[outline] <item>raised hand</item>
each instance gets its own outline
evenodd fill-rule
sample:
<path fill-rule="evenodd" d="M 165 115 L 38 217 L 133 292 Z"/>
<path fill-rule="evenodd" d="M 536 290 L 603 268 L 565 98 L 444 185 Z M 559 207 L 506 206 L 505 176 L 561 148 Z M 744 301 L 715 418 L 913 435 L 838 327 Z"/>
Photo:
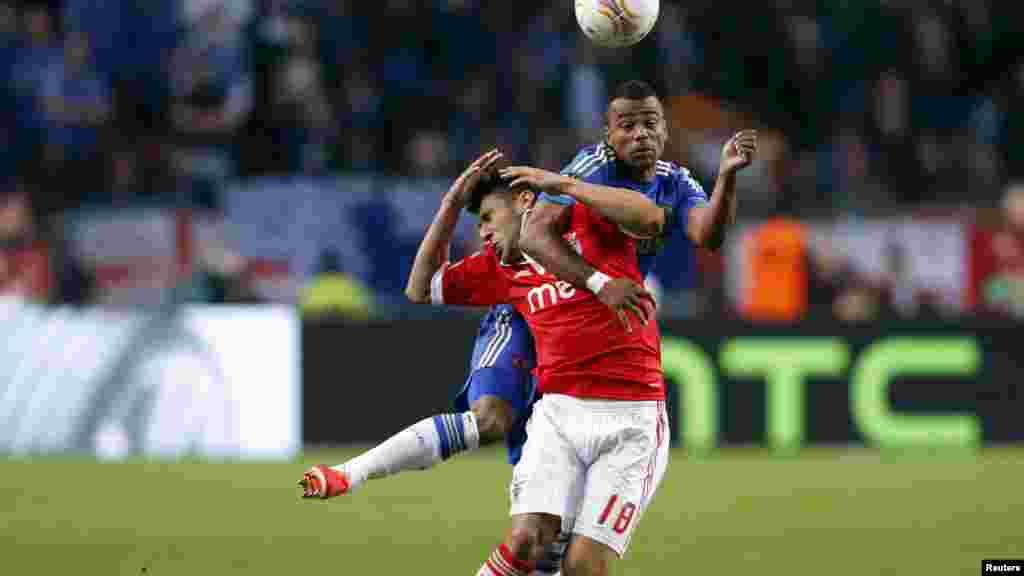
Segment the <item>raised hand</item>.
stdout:
<path fill-rule="evenodd" d="M 503 158 L 503 154 L 497 149 L 493 149 L 478 158 L 466 168 L 454 182 L 447 193 L 447 197 L 461 207 L 466 205 L 474 188 L 483 176 L 493 169 L 496 163 Z"/>
<path fill-rule="evenodd" d="M 505 181 L 509 183 L 509 187 L 514 189 L 523 186 L 527 186 L 537 191 L 543 191 L 554 195 L 562 193 L 563 186 L 567 181 L 571 181 L 568 177 L 541 169 L 525 166 L 510 166 L 500 170 L 499 174 Z"/>
<path fill-rule="evenodd" d="M 736 134 L 723 146 L 720 169 L 720 173 L 736 172 L 750 165 L 755 157 L 757 146 L 757 130 L 748 129 L 741 131 Z"/>

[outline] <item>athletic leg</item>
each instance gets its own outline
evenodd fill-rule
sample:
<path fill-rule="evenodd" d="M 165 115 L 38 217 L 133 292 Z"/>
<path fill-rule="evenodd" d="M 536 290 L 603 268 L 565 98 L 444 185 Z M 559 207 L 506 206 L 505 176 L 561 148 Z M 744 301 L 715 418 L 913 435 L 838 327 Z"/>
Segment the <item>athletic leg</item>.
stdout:
<path fill-rule="evenodd" d="M 396 434 L 370 450 L 342 464 L 329 468 L 320 464 L 307 471 L 300 483 L 304 489 L 303 497 L 327 498 L 349 493 L 370 479 L 382 478 L 407 470 L 424 470 L 463 451 L 476 449 L 480 444 L 475 415 L 471 411 L 459 414 L 443 414 L 424 419 Z"/>
<path fill-rule="evenodd" d="M 517 411 L 510 401 L 499 396 L 491 394 L 485 394 L 479 396 L 471 405 L 471 409 L 476 421 L 479 438 L 479 445 L 483 446 L 498 442 L 504 439 L 512 429 L 517 419 Z"/>
<path fill-rule="evenodd" d="M 585 472 L 576 455 L 576 451 L 562 431 L 561 411 L 553 398 L 542 398 L 533 409 L 533 415 L 527 426 L 527 440 L 521 458 L 514 468 L 510 489 L 512 526 L 503 543 L 487 560 L 477 576 L 529 576 L 537 566 L 562 531 L 562 518 L 567 510 L 576 510 Z"/>
<path fill-rule="evenodd" d="M 649 505 L 667 468 L 669 453 L 669 430 L 663 402 L 590 402 L 591 407 L 585 418 L 593 436 L 592 446 L 600 446 L 590 458 L 580 506 L 573 527 L 573 538 L 563 563 L 563 573 L 567 576 L 606 576 L 615 560 L 623 556 L 642 515 Z"/>
<path fill-rule="evenodd" d="M 512 526 L 505 538 L 503 544 L 498 547 L 485 562 L 478 572 L 476 576 L 529 576 L 538 562 L 542 559 L 547 546 L 554 542 L 562 521 L 558 516 L 546 514 L 523 514 L 512 516 Z"/>
<path fill-rule="evenodd" d="M 528 372 L 497 367 L 474 370 L 456 401 L 457 413 L 437 415 L 423 420 L 407 428 L 370 450 L 346 462 L 328 469 L 318 468 L 324 477 L 321 482 L 317 472 L 311 470 L 311 484 L 326 486 L 325 490 L 307 489 L 308 497 L 330 497 L 351 492 L 370 479 L 380 479 L 406 470 L 425 470 L 462 452 L 475 450 L 480 446 L 502 440 L 516 424 L 518 415 L 527 408 L 530 381 Z"/>

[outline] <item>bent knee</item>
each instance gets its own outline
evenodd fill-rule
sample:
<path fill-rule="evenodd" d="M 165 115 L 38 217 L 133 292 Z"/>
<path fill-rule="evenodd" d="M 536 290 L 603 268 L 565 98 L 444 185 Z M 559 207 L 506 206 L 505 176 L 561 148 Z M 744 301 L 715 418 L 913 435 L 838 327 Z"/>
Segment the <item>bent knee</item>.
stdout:
<path fill-rule="evenodd" d="M 529 561 L 533 550 L 538 544 L 539 540 L 539 531 L 533 528 L 523 527 L 517 527 L 510 530 L 506 544 L 509 550 L 516 559 L 524 561 Z"/>
<path fill-rule="evenodd" d="M 531 515 L 530 518 L 514 520 L 505 543 L 510 552 L 517 559 L 532 564 L 536 564 L 542 560 L 548 546 L 553 543 L 557 535 L 560 519 L 554 516 L 540 515 Z"/>
<path fill-rule="evenodd" d="M 535 565 L 543 559 L 544 554 L 547 543 L 543 530 L 539 527 L 529 527 L 525 528 L 514 528 L 510 531 L 506 545 L 514 558 L 530 565 Z"/>
<path fill-rule="evenodd" d="M 493 396 L 483 396 L 474 403 L 471 409 L 475 416 L 479 435 L 482 444 L 497 442 L 505 438 L 511 430 L 514 424 L 514 410 L 508 402 Z"/>

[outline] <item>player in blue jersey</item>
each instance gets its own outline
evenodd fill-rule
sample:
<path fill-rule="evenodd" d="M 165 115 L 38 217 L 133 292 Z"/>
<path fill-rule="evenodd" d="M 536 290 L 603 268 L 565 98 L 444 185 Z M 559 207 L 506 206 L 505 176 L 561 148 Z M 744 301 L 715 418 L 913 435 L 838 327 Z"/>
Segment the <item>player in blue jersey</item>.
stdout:
<path fill-rule="evenodd" d="M 646 276 L 653 266 L 654 258 L 668 237 L 683 233 L 691 246 L 716 250 L 722 246 L 728 226 L 735 221 L 736 207 L 735 181 L 737 173 L 751 163 L 756 152 L 757 134 L 754 130 L 740 131 L 724 144 L 715 190 L 710 198 L 686 168 L 660 159 L 668 137 L 663 107 L 655 91 L 645 82 L 631 81 L 622 85 L 612 94 L 607 113 L 606 138 L 604 142 L 582 148 L 570 163 L 558 174 L 535 168 L 518 166 L 502 169 L 500 174 L 514 185 L 528 185 L 542 192 L 528 221 L 523 250 L 559 277 L 580 286 L 592 283 L 595 270 L 565 246 L 554 232 L 566 206 L 578 200 L 596 209 L 612 222 L 629 225 L 629 230 L 645 232 L 639 248 L 640 269 Z M 637 191 L 663 207 L 654 221 L 636 222 L 642 206 L 636 202 Z"/>
<path fill-rule="evenodd" d="M 524 184 L 542 193 L 526 221 L 520 243 L 522 250 L 555 276 L 598 293 L 607 276 L 564 243 L 562 236 L 563 224 L 573 202 L 584 202 L 629 234 L 639 237 L 638 257 L 641 273 L 647 276 L 662 242 L 672 234 L 684 234 L 691 246 L 717 250 L 723 243 L 727 227 L 735 220 L 736 205 L 735 182 L 737 172 L 751 164 L 757 148 L 757 132 L 749 130 L 739 132 L 725 144 L 713 195 L 709 198 L 686 169 L 660 159 L 668 137 L 663 107 L 654 90 L 646 83 L 633 81 L 623 84 L 613 94 L 608 107 L 605 143 L 583 148 L 560 174 L 530 167 L 509 167 L 499 171 L 513 189 Z M 606 575 L 618 552 L 608 545 L 585 536 L 575 536 L 565 552 L 562 568 L 566 574 Z M 535 527 L 519 533 L 518 551 L 529 551 L 544 543 L 544 531 Z M 560 531 L 571 533 L 575 518 L 569 510 L 561 521 Z M 641 302 L 624 302 L 643 320 L 648 318 Z M 647 209 L 650 199 L 663 208 L 659 212 Z M 625 310 L 619 309 L 620 319 L 629 327 Z M 532 559 L 527 552 L 515 557 L 520 561 Z M 520 572 L 506 571 L 502 576 L 520 576 Z"/>

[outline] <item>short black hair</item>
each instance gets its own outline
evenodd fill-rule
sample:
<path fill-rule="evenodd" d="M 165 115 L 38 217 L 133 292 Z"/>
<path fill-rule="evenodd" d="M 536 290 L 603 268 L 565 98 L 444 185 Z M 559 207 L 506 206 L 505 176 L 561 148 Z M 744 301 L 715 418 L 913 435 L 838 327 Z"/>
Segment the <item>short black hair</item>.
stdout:
<path fill-rule="evenodd" d="M 478 214 L 480 210 L 483 199 L 491 194 L 509 191 L 507 184 L 499 175 L 491 173 L 483 176 L 472 191 L 466 209 L 472 214 Z"/>
<path fill-rule="evenodd" d="M 640 80 L 630 80 L 618 85 L 614 91 L 610 93 L 609 104 L 613 101 L 618 99 L 635 100 L 643 100 L 650 97 L 660 98 L 654 88 L 649 84 Z"/>

